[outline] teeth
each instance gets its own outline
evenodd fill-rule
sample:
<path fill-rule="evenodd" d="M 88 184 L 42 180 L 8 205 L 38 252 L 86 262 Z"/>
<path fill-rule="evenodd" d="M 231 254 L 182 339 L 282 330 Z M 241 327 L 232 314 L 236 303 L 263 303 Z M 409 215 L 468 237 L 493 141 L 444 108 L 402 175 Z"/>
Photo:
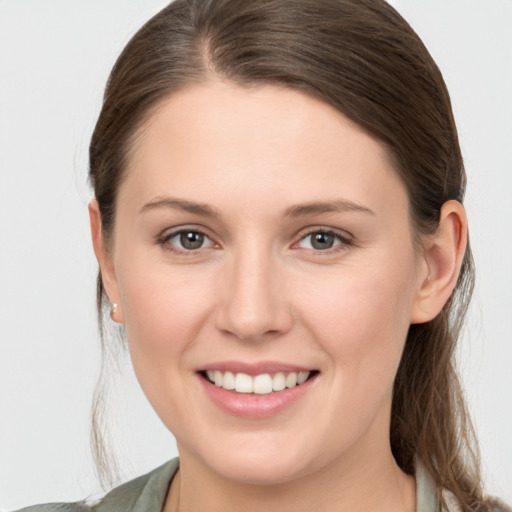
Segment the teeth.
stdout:
<path fill-rule="evenodd" d="M 286 388 L 286 378 L 284 374 L 282 373 L 278 373 L 276 374 L 275 374 L 273 379 L 272 382 L 272 389 L 275 391 L 280 391 Z"/>
<path fill-rule="evenodd" d="M 217 386 L 227 390 L 234 390 L 239 393 L 269 394 L 275 391 L 280 391 L 286 388 L 292 388 L 305 382 L 310 377 L 310 371 L 297 373 L 293 372 L 286 374 L 282 372 L 276 373 L 273 377 L 269 374 L 261 374 L 254 377 L 243 373 L 234 374 L 228 371 L 224 372 L 217 370 L 213 371 L 209 370 L 206 373 L 208 380 Z"/>
<path fill-rule="evenodd" d="M 259 375 L 254 378 L 254 383 L 253 390 L 254 388 L 254 393 L 259 394 L 267 394 L 272 392 L 273 388 L 272 386 L 273 382 L 271 376 L 268 374 L 262 374 L 264 375 Z"/>
<path fill-rule="evenodd" d="M 297 374 L 293 372 L 293 373 L 288 374 L 288 375 L 286 378 L 286 387 L 289 388 L 295 387 L 297 384 Z"/>
<path fill-rule="evenodd" d="M 254 388 L 252 376 L 251 378 L 248 374 L 238 373 L 235 378 L 235 390 L 240 393 L 252 393 Z"/>
<path fill-rule="evenodd" d="M 233 373 L 228 371 L 224 373 L 223 379 L 223 383 L 222 387 L 227 390 L 231 390 L 235 389 L 235 376 Z"/>
<path fill-rule="evenodd" d="M 297 380 L 297 384 L 299 384 L 299 385 L 303 383 L 307 380 L 309 376 L 309 372 L 300 372 L 298 375 Z"/>

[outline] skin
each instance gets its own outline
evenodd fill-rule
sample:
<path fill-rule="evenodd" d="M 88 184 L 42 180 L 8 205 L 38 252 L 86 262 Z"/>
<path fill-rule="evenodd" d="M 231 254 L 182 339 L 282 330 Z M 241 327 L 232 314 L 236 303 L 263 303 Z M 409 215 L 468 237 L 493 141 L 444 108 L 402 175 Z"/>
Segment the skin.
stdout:
<path fill-rule="evenodd" d="M 410 323 L 429 321 L 440 311 L 455 285 L 466 243 L 466 220 L 462 206 L 453 200 L 444 205 L 438 230 L 415 247 L 408 209 L 408 195 L 381 143 L 330 106 L 290 89 L 268 86 L 247 89 L 215 79 L 205 84 L 188 87 L 169 96 L 141 129 L 132 148 L 127 174 L 119 190 L 112 246 L 105 248 L 97 202 L 90 204 L 92 238 L 109 299 L 119 305 L 113 320 L 125 324 L 132 361 L 142 389 L 164 423 L 177 439 L 181 465 L 166 502 L 165 511 L 269 510 L 415 510 L 415 481 L 398 468 L 390 452 L 389 430 L 392 387 Z M 238 418 L 218 408 L 205 393 L 196 369 L 224 360 L 286 362 L 319 371 L 304 397 L 268 419 Z M 207 236 L 201 249 L 187 252 L 172 233 L 181 228 L 203 231 Z M 293 207 L 341 200 L 365 208 L 330 211 L 302 208 L 301 215 L 287 215 Z M 335 232 L 333 247 L 324 251 L 312 247 L 310 234 L 325 230 Z M 169 205 L 169 198 L 207 205 L 217 216 Z"/>

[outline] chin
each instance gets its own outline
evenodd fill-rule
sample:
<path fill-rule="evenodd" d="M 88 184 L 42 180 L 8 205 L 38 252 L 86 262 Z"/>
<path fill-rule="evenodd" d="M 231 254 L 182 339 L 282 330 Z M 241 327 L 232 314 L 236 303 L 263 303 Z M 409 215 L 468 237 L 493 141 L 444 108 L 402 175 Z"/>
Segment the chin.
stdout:
<path fill-rule="evenodd" d="M 226 446 L 219 443 L 213 450 L 209 449 L 199 456 L 202 461 L 211 471 L 223 478 L 240 483 L 263 486 L 281 484 L 296 480 L 306 475 L 312 471 L 314 465 L 305 450 L 298 450 L 296 446 L 286 446 L 286 443 L 276 441 L 265 443 L 260 434 L 234 446 Z"/>
<path fill-rule="evenodd" d="M 307 473 L 306 468 L 299 465 L 300 457 L 293 461 L 285 460 L 278 455 L 271 458 L 251 457 L 252 456 L 238 457 L 230 457 L 211 468 L 224 478 L 241 483 L 251 485 L 266 486 L 287 483 L 298 479 Z"/>

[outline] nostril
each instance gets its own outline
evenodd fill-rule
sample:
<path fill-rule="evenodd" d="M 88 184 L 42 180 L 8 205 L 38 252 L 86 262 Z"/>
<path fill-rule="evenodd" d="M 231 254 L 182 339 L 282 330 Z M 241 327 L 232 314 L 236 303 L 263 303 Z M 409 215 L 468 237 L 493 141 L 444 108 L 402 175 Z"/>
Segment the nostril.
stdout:
<path fill-rule="evenodd" d="M 260 341 L 264 339 L 274 338 L 290 330 L 293 320 L 289 305 L 282 295 L 282 289 L 267 275 L 256 278 L 253 271 L 251 277 L 244 275 L 238 279 L 235 274 L 230 279 L 236 283 L 226 287 L 225 295 L 218 305 L 215 314 L 215 323 L 218 330 L 232 336 L 241 341 Z"/>

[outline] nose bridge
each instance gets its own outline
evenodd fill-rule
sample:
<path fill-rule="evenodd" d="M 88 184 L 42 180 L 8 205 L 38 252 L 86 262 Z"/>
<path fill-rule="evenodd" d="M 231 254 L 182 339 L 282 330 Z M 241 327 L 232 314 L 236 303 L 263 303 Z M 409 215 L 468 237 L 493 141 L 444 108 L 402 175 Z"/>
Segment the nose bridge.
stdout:
<path fill-rule="evenodd" d="M 285 289 L 282 285 L 278 262 L 269 248 L 253 240 L 233 252 L 226 270 L 227 275 L 223 286 L 222 299 L 217 316 L 218 328 L 233 334 L 240 339 L 255 340 L 263 336 L 274 335 L 287 331 L 291 324 L 291 313 L 284 293 Z"/>

